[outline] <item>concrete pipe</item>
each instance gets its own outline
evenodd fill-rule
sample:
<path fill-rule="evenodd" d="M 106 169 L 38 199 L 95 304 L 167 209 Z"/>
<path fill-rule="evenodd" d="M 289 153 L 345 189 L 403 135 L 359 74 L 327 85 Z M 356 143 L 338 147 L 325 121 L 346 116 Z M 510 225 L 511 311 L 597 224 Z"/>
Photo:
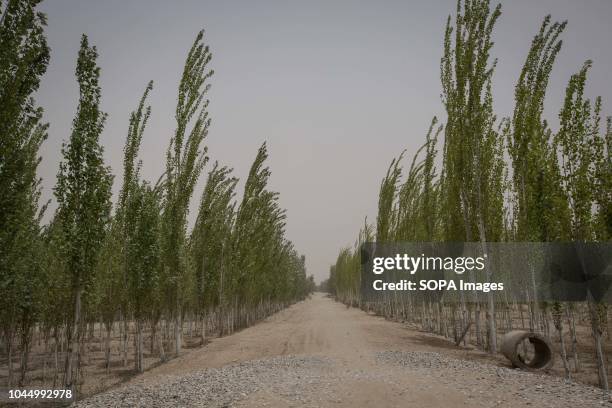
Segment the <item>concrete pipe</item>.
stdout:
<path fill-rule="evenodd" d="M 503 337 L 501 350 L 504 355 L 510 360 L 514 367 L 529 370 L 545 370 L 552 366 L 554 358 L 553 349 L 551 343 L 542 335 L 532 332 L 521 330 L 515 330 L 507 333 Z M 533 356 L 529 359 L 519 348 L 520 344 L 527 339 L 533 347 Z"/>

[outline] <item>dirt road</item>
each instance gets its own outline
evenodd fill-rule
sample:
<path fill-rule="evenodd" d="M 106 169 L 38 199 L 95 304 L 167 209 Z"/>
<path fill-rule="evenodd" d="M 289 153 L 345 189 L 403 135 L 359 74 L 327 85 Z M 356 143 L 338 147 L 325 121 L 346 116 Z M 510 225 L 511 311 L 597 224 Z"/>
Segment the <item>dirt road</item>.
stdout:
<path fill-rule="evenodd" d="M 278 407 L 451 407 L 459 406 L 514 407 L 612 406 L 599 390 L 581 384 L 568 384 L 556 377 L 526 373 L 504 367 L 503 360 L 456 348 L 447 340 L 410 329 L 399 323 L 391 322 L 339 304 L 321 294 L 315 294 L 312 298 L 294 305 L 256 325 L 230 336 L 214 340 L 205 347 L 193 351 L 135 378 L 124 386 L 84 401 L 81 406 L 195 406 Z"/>

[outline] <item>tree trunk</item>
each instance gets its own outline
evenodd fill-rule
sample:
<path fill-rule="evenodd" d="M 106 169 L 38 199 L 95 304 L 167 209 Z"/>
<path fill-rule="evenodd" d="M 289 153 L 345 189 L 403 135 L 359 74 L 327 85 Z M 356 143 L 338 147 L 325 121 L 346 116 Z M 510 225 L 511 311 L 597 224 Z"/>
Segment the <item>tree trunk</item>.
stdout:
<path fill-rule="evenodd" d="M 54 369 L 53 388 L 56 388 L 59 372 L 59 354 L 60 336 L 57 327 L 55 329 L 55 337 L 54 358 Z"/>
<path fill-rule="evenodd" d="M 592 299 L 589 299 L 588 303 L 591 319 L 592 334 L 595 342 L 596 356 L 599 378 L 599 384 L 601 388 L 608 392 L 609 388 L 607 374 L 607 370 L 605 364 L 604 355 L 602 345 L 602 335 L 598 305 L 594 303 Z"/>
<path fill-rule="evenodd" d="M 160 326 L 160 332 L 157 336 L 159 348 L 159 353 L 161 363 L 166 361 L 166 357 L 163 342 L 163 331 Z"/>
<path fill-rule="evenodd" d="M 106 328 L 105 349 L 105 365 L 107 375 L 110 371 L 111 357 L 111 337 L 112 323 L 108 324 L 106 324 Z"/>
<path fill-rule="evenodd" d="M 142 323 L 141 319 L 136 319 L 136 326 L 135 349 L 135 368 L 138 373 L 144 372 L 143 355 L 143 348 Z"/>
<path fill-rule="evenodd" d="M 497 338 L 495 312 L 495 303 L 493 291 L 488 291 L 487 296 L 488 309 L 487 316 L 489 340 L 489 351 L 492 355 L 497 353 Z M 484 258 L 486 259 L 488 255 L 486 240 L 486 233 L 481 213 L 479 215 L 478 228 L 481 247 Z M 486 281 L 491 283 L 492 272 L 487 262 L 485 262 Z"/>
<path fill-rule="evenodd" d="M 567 380 L 571 380 L 571 374 L 567 357 L 565 344 L 562 331 L 562 327 L 558 327 L 557 329 L 560 341 L 561 353 L 562 360 L 564 368 L 565 373 L 565 377 Z"/>
<path fill-rule="evenodd" d="M 128 354 L 129 322 L 128 324 L 127 316 L 123 315 L 123 323 L 122 344 L 123 366 L 125 367 L 127 366 Z"/>
<path fill-rule="evenodd" d="M 179 356 L 181 351 L 182 345 L 182 316 L 181 309 L 180 300 L 177 293 L 176 301 L 175 324 L 175 353 L 177 357 Z"/>
<path fill-rule="evenodd" d="M 205 312 L 204 312 L 202 316 L 202 320 L 201 325 L 202 323 L 200 337 L 201 335 L 201 342 L 203 346 L 205 343 L 206 334 L 207 316 Z"/>
<path fill-rule="evenodd" d="M 30 337 L 30 333 L 26 333 L 22 336 L 21 353 L 20 378 L 18 385 L 20 388 L 25 386 L 26 381 L 26 377 L 27 373 L 31 339 Z"/>
<path fill-rule="evenodd" d="M 13 379 L 13 365 L 12 358 L 13 344 L 13 340 L 12 331 L 10 330 L 8 331 L 7 340 L 7 353 L 8 365 L 7 388 L 11 389 L 10 388 L 12 387 Z"/>
<path fill-rule="evenodd" d="M 64 381 L 65 387 L 74 390 L 75 381 L 76 377 L 74 360 L 76 359 L 78 364 L 79 346 L 78 348 L 79 337 L 78 335 L 80 327 L 81 311 L 81 303 L 82 289 L 78 288 L 76 292 L 75 303 L 74 319 L 69 340 L 70 345 L 67 353 L 66 362 L 66 369 L 64 375 Z"/>
<path fill-rule="evenodd" d="M 580 370 L 580 363 L 578 354 L 577 349 L 577 336 L 575 323 L 575 319 L 573 311 L 574 305 L 569 303 L 567 310 L 567 317 L 570 330 L 572 355 L 574 362 L 574 371 L 577 372 Z"/>

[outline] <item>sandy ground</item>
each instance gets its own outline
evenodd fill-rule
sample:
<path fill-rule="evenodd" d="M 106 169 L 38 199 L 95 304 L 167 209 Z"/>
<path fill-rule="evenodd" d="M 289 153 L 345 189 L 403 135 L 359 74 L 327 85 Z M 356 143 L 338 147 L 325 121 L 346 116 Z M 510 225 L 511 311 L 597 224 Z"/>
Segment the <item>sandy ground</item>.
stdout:
<path fill-rule="evenodd" d="M 360 310 L 349 308 L 326 297 L 317 292 L 310 299 L 294 305 L 278 313 L 259 324 L 227 337 L 215 339 L 208 345 L 151 370 L 133 380 L 147 382 L 165 381 L 165 376 L 180 376 L 203 368 L 218 367 L 233 363 L 282 355 L 296 355 L 303 354 L 330 357 L 335 364 L 331 369 L 344 372 L 350 369 L 372 373 L 381 369 L 374 360 L 376 351 L 409 349 L 433 350 L 422 341 L 419 335 L 407 330 L 397 323 L 388 322 L 381 318 L 370 316 Z M 333 394 L 330 403 L 338 407 L 397 407 L 401 406 L 444 407 L 469 404 L 469 400 L 451 388 L 427 389 L 423 387 L 423 379 L 403 374 L 394 385 L 373 379 L 342 381 L 337 388 L 325 394 Z M 238 405 L 243 407 L 258 406 L 285 407 L 290 403 L 272 392 L 260 391 L 250 396 Z M 410 389 L 410 399 L 406 399 L 406 389 Z M 409 404 L 412 399 L 417 405 Z"/>
<path fill-rule="evenodd" d="M 497 406 L 501 407 L 568 406 L 557 396 L 551 399 L 543 395 L 532 398 L 523 385 L 497 378 L 480 377 L 477 370 L 461 369 L 460 374 L 455 371 L 421 369 L 382 364 L 376 358 L 382 352 L 437 352 L 454 359 L 475 361 L 498 367 L 510 367 L 501 357 L 492 357 L 477 351 L 456 347 L 446 339 L 417 331 L 401 324 L 370 315 L 360 310 L 346 307 L 317 292 L 308 300 L 296 304 L 254 326 L 227 337 L 214 339 L 205 347 L 191 351 L 182 356 L 132 379 L 125 386 L 154 388 L 207 368 L 220 368 L 254 360 L 259 360 L 282 356 L 315 356 L 330 362 L 314 374 L 311 387 L 300 387 L 303 395 L 297 400 L 279 392 L 275 385 L 262 385 L 254 392 L 246 394 L 232 407 L 296 407 L 300 406 L 339 407 L 414 407 Z M 537 376 L 526 381 L 540 390 Z M 540 401 L 550 401 L 543 406 Z"/>
<path fill-rule="evenodd" d="M 310 299 L 297 303 L 253 326 L 226 337 L 212 339 L 205 347 L 191 351 L 182 356 L 150 370 L 131 381 L 152 381 L 163 380 L 164 375 L 181 375 L 205 368 L 217 368 L 228 364 L 283 355 L 316 355 L 332 357 L 341 365 L 367 368 L 377 351 L 395 350 L 418 351 L 439 351 L 442 347 L 459 359 L 463 356 L 502 363 L 501 358 L 494 358 L 482 353 L 475 355 L 471 348 L 456 347 L 447 339 L 412 329 L 401 324 L 368 314 L 358 309 L 346 307 L 321 293 L 314 293 Z"/>

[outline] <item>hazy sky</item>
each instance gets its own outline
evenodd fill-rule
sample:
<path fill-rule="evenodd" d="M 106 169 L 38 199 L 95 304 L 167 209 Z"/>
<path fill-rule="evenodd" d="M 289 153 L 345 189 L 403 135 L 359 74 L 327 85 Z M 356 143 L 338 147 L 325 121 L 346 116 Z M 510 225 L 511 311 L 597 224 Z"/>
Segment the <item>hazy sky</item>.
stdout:
<path fill-rule="evenodd" d="M 102 139 L 106 160 L 117 176 L 114 191 L 118 191 L 129 113 L 134 109 L 149 79 L 156 81 L 150 100 L 153 111 L 142 145 L 143 177 L 155 181 L 164 169 L 164 153 L 175 126 L 176 91 L 186 54 L 198 30 L 204 28 L 214 56 L 210 111 L 213 122 L 207 141 L 210 157 L 234 168 L 237 176 L 244 180 L 258 147 L 266 140 L 269 146 L 272 189 L 280 192 L 280 203 L 288 212 L 287 235 L 306 256 L 308 270 L 318 281 L 326 277 L 340 247 L 352 245 L 365 216 L 374 221 L 379 183 L 391 159 L 405 149 L 411 155 L 421 142 L 433 114 L 444 120 L 440 98 L 439 65 L 445 19 L 455 8 L 455 1 L 260 1 L 46 0 L 41 7 L 48 15 L 48 37 L 53 56 L 37 98 L 51 126 L 42 154 L 41 175 L 44 179 L 44 199 L 51 198 L 63 140 L 68 138 L 78 96 L 74 70 L 81 32 L 86 33 L 100 52 L 102 107 L 110 115 Z M 500 60 L 494 78 L 495 109 L 499 116 L 511 115 L 514 86 L 532 38 L 545 14 L 570 22 L 563 36 L 564 46 L 553 71 L 546 106 L 547 116 L 555 124 L 568 78 L 589 58 L 594 60 L 586 94 L 604 97 L 604 113 L 612 114 L 612 1 L 608 0 L 506 0 L 496 31 L 493 54 Z M 196 208 L 210 164 L 202 175 L 191 208 Z"/>

